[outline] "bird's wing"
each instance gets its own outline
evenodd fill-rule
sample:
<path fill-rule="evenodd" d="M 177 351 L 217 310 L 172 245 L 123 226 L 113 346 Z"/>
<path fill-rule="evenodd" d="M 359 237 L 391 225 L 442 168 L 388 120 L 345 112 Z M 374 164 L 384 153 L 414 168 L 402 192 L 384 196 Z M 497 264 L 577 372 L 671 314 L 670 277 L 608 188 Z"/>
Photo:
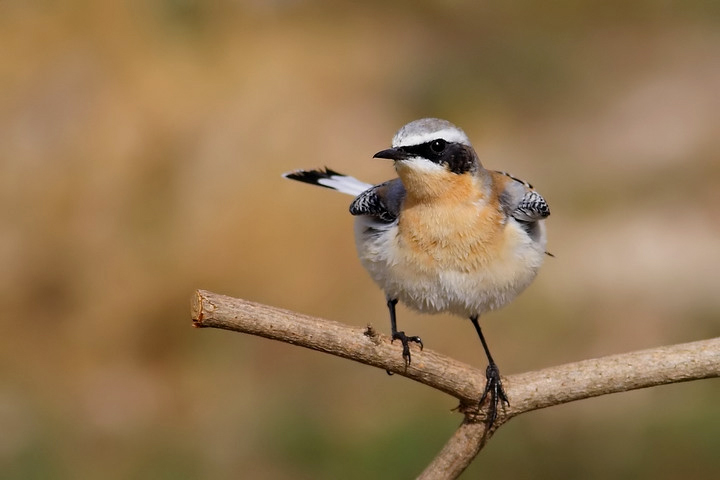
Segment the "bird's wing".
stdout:
<path fill-rule="evenodd" d="M 524 194 L 519 204 L 511 215 L 518 220 L 528 222 L 533 222 L 544 219 L 550 215 L 549 207 L 546 201 L 538 192 L 531 190 Z"/>
<path fill-rule="evenodd" d="M 499 197 L 501 206 L 507 215 L 512 217 L 521 222 L 536 222 L 550 216 L 550 209 L 545 199 L 537 192 L 533 189 L 532 185 L 517 178 L 505 172 L 492 172 L 493 176 L 499 187 Z"/>
<path fill-rule="evenodd" d="M 402 202 L 405 196 L 405 189 L 399 179 L 394 179 L 375 186 L 366 190 L 356 197 L 350 206 L 350 213 L 355 216 L 360 215 L 365 215 L 374 217 L 380 221 L 388 223 L 395 221 L 399 214 Z"/>

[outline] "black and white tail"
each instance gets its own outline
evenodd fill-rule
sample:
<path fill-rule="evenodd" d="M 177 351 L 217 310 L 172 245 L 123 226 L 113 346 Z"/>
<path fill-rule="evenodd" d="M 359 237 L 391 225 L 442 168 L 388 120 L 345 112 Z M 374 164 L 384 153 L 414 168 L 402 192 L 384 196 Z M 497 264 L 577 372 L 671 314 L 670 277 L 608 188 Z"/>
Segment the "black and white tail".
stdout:
<path fill-rule="evenodd" d="M 298 170 L 281 175 L 285 178 L 333 189 L 346 194 L 357 196 L 374 186 L 361 181 L 353 177 L 341 174 L 326 167 L 324 170 L 320 169 L 310 170 Z"/>

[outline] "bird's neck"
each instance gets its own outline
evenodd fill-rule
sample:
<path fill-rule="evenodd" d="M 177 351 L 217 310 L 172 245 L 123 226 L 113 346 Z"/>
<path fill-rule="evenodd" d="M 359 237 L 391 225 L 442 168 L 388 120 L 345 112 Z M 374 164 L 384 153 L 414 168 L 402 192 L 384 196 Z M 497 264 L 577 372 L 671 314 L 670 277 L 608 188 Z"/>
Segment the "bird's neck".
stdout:
<path fill-rule="evenodd" d="M 445 170 L 441 170 L 430 172 L 425 171 L 419 172 L 415 169 L 399 167 L 397 171 L 406 191 L 406 203 L 441 203 L 460 204 L 479 201 L 484 195 L 483 177 L 469 173 L 459 175 Z"/>

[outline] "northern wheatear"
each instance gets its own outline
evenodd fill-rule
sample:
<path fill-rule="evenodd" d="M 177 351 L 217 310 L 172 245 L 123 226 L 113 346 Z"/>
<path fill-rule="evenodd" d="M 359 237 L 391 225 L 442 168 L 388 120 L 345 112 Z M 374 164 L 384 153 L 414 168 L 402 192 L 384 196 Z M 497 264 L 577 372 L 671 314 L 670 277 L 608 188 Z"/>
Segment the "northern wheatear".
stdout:
<path fill-rule="evenodd" d="M 420 337 L 407 335 L 397 329 L 395 309 L 398 300 L 418 311 L 431 313 L 450 312 L 470 318 L 479 336 L 489 363 L 486 372 L 487 382 L 479 404 L 490 394 L 489 425 L 495 422 L 499 401 L 510 404 L 503 389 L 498 368 L 491 355 L 478 321 L 480 314 L 502 307 L 512 300 L 533 281 L 545 257 L 546 237 L 544 220 L 550 213 L 546 200 L 528 184 L 505 173 L 484 169 L 466 134 L 448 121 L 426 117 L 412 122 L 399 129 L 392 141 L 392 148 L 380 151 L 373 157 L 393 160 L 398 177 L 378 185 L 372 185 L 330 170 L 301 170 L 285 174 L 288 178 L 333 189 L 356 196 L 350 207 L 350 213 L 355 216 L 355 243 L 361 263 L 385 293 L 390 314 L 392 339 L 401 341 L 405 363 L 411 362 L 410 341 L 423 346 Z"/>

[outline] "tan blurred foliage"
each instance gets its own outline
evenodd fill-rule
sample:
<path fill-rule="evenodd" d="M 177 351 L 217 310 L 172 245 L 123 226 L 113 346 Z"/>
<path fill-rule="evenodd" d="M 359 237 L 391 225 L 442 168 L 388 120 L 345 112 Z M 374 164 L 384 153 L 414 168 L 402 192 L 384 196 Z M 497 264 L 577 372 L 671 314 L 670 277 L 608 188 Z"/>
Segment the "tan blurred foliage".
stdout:
<path fill-rule="evenodd" d="M 713 2 L 514 2 L 483 6 L 472 2 L 349 2 L 164 0 L 117 2 L 0 1 L 0 293 L 4 310 L 0 348 L 0 466 L 7 478 L 405 478 L 418 473 L 459 421 L 451 402 L 403 379 L 264 340 L 190 328 L 189 299 L 194 288 L 204 288 L 359 325 L 388 329 L 383 297 L 355 261 L 348 198 L 281 180 L 283 171 L 325 165 L 372 182 L 391 177 L 392 165 L 371 158 L 403 123 L 422 116 L 442 116 L 465 128 L 487 167 L 506 170 L 533 183 L 551 204 L 549 260 L 534 285 L 511 306 L 483 318 L 493 351 L 504 372 L 511 373 L 593 356 L 720 335 L 720 193 L 720 18 Z M 720 472 L 718 382 L 710 381 L 643 391 L 546 411 L 513 421 L 465 475 L 569 478 L 714 478 Z M 484 360 L 470 324 L 448 316 L 424 317 L 401 308 L 399 324 L 431 347 L 481 367 Z"/>

